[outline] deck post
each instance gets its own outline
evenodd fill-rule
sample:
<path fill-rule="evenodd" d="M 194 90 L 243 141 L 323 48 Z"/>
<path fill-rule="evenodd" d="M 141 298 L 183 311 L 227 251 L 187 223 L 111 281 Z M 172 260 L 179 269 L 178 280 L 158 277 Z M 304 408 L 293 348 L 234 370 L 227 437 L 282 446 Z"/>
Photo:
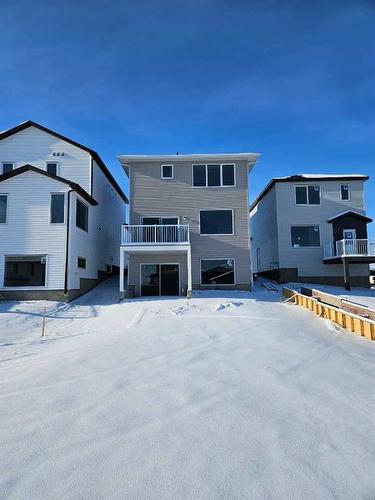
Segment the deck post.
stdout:
<path fill-rule="evenodd" d="M 192 294 L 192 275 L 191 256 L 191 250 L 190 245 L 189 248 L 187 250 L 187 264 L 188 278 L 187 297 L 187 298 L 191 298 Z"/>
<path fill-rule="evenodd" d="M 348 259 L 344 257 L 342 260 L 343 260 L 344 279 L 345 286 L 345 290 L 349 291 L 351 290 L 350 277 L 350 268 L 349 261 Z"/>
<path fill-rule="evenodd" d="M 120 299 L 123 299 L 125 290 L 124 285 L 124 274 L 125 256 L 125 252 L 123 248 L 120 248 L 120 264 L 119 281 L 119 285 Z"/>

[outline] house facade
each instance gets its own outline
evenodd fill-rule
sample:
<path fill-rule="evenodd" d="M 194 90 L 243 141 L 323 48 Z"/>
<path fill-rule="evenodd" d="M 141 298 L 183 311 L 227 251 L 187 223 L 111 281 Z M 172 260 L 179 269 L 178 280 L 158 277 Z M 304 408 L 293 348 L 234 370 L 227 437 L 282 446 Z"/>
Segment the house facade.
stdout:
<path fill-rule="evenodd" d="M 250 206 L 251 243 L 254 272 L 282 282 L 308 282 L 335 285 L 369 286 L 369 264 L 374 261 L 375 251 L 375 243 L 368 239 L 367 224 L 372 221 L 365 215 L 364 184 L 368 177 L 364 175 L 309 175 L 305 174 L 273 179 Z"/>
<path fill-rule="evenodd" d="M 120 228 L 125 219 L 126 197 L 97 153 L 92 150 L 34 122 L 29 121 L 0 134 L 0 296 L 9 299 L 35 299 L 70 300 L 82 294 L 118 269 L 119 261 Z"/>
<path fill-rule="evenodd" d="M 242 153 L 235 154 L 146 156 L 120 156 L 119 159 L 129 179 L 130 204 L 129 209 L 130 217 L 128 225 L 123 226 L 120 255 L 120 293 L 122 297 L 128 294 L 138 296 L 161 295 L 190 295 L 193 289 L 249 289 L 252 284 L 252 277 L 249 246 L 248 184 L 249 173 L 260 155 Z M 125 278 L 123 270 L 127 262 L 128 274 Z"/>

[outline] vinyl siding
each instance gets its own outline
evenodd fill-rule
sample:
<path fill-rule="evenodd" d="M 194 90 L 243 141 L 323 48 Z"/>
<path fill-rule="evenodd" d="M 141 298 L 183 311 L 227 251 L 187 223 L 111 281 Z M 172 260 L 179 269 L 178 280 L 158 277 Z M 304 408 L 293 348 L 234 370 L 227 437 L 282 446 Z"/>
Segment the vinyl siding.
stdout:
<path fill-rule="evenodd" d="M 161 180 L 161 163 L 156 161 L 133 164 L 130 168 L 130 188 L 132 199 L 130 218 L 130 224 L 141 224 L 141 217 L 150 216 L 179 216 L 181 224 L 189 224 L 190 230 L 192 257 L 192 272 L 193 286 L 198 288 L 200 281 L 200 259 L 213 258 L 234 258 L 236 262 L 236 284 L 249 285 L 251 281 L 250 268 L 249 234 L 248 197 L 248 174 L 246 162 L 236 162 L 236 187 L 220 187 L 198 188 L 192 187 L 192 163 L 180 161 L 174 163 L 174 180 Z M 234 211 L 234 235 L 218 236 L 214 235 L 206 236 L 199 235 L 199 211 L 206 209 L 229 209 Z"/>
<path fill-rule="evenodd" d="M 64 224 L 50 224 L 50 193 L 65 193 L 65 200 L 67 200 L 68 186 L 60 182 L 45 177 L 33 172 L 27 172 L 21 175 L 14 177 L 0 183 L 0 194 L 8 194 L 7 224 L 0 224 L 0 288 L 4 283 L 4 259 L 6 255 L 48 255 L 47 268 L 46 289 L 55 290 L 60 290 L 64 289 L 66 237 L 67 232 L 66 223 L 66 212 Z M 65 211 L 68 207 L 65 201 Z"/>

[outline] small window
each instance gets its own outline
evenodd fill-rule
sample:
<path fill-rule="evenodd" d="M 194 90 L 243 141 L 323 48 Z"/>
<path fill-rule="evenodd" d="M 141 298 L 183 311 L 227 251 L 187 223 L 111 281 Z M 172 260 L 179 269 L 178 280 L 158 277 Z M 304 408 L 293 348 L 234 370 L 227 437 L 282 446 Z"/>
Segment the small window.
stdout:
<path fill-rule="evenodd" d="M 5 174 L 11 172 L 14 168 L 14 163 L 10 162 L 3 162 L 2 165 L 2 174 Z"/>
<path fill-rule="evenodd" d="M 46 169 L 47 173 L 51 174 L 52 175 L 57 176 L 58 174 L 58 163 L 54 162 L 48 162 L 46 165 Z"/>
<path fill-rule="evenodd" d="M 173 179 L 173 165 L 162 165 L 161 168 L 161 178 L 164 179 Z"/>
<path fill-rule="evenodd" d="M 320 205 L 320 186 L 314 185 L 310 185 L 308 186 L 295 186 L 295 197 L 297 205 Z"/>
<path fill-rule="evenodd" d="M 223 235 L 227 234 L 229 235 L 233 234 L 233 214 L 232 210 L 209 210 L 205 211 L 200 211 L 200 235 L 208 235 L 212 234 Z"/>
<path fill-rule="evenodd" d="M 77 267 L 82 269 L 86 269 L 86 258 L 80 257 L 78 257 L 77 262 Z"/>
<path fill-rule="evenodd" d="M 201 260 L 201 285 L 209 285 L 213 286 L 218 285 L 235 285 L 235 272 L 234 268 L 235 264 L 234 259 L 230 258 L 231 259 L 207 259 Z"/>
<path fill-rule="evenodd" d="M 207 183 L 206 180 L 206 165 L 193 165 L 193 186 L 198 187 L 205 187 Z"/>
<path fill-rule="evenodd" d="M 226 187 L 235 186 L 235 164 L 209 164 L 207 165 L 193 165 L 193 187 Z"/>
<path fill-rule="evenodd" d="M 291 226 L 291 239 L 292 247 L 296 248 L 305 247 L 320 247 L 320 229 L 318 225 L 313 226 Z"/>
<path fill-rule="evenodd" d="M 350 189 L 348 184 L 344 184 L 346 185 L 341 185 L 341 200 L 345 201 L 349 201 L 350 199 Z"/>
<path fill-rule="evenodd" d="M 46 270 L 46 256 L 17 256 L 13 257 L 5 257 L 5 273 L 4 286 L 13 287 L 45 286 Z"/>
<path fill-rule="evenodd" d="M 83 203 L 79 200 L 77 198 L 76 209 L 76 226 L 87 232 L 88 232 L 88 207 Z"/>
<path fill-rule="evenodd" d="M 221 180 L 220 165 L 208 165 L 207 167 L 208 181 L 208 186 L 220 186 L 221 184 Z"/>
<path fill-rule="evenodd" d="M 0 222 L 1 224 L 5 224 L 7 221 L 7 195 L 0 195 Z"/>
<path fill-rule="evenodd" d="M 235 165 L 223 165 L 222 168 L 222 181 L 224 186 L 233 186 L 235 185 L 234 166 Z"/>
<path fill-rule="evenodd" d="M 57 194 L 51 194 L 50 217 L 51 223 L 64 223 L 65 215 L 65 196 L 62 192 Z"/>

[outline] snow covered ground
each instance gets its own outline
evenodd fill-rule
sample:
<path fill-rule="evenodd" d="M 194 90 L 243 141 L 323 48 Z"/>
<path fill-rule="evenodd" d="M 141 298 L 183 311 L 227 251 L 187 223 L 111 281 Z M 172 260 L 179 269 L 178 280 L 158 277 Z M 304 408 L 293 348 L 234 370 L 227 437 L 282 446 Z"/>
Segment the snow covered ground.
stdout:
<path fill-rule="evenodd" d="M 346 333 L 304 309 L 279 303 L 279 295 L 259 287 L 252 293 L 223 292 L 199 293 L 188 302 L 184 299 L 135 300 L 118 304 L 116 282 L 110 280 L 70 305 L 33 302 L 0 303 L 0 497 L 8 499 L 286 499 L 369 499 L 375 497 L 375 372 L 374 367 L 375 343 Z M 40 338 L 41 309 L 48 305 L 45 340 Z"/>

